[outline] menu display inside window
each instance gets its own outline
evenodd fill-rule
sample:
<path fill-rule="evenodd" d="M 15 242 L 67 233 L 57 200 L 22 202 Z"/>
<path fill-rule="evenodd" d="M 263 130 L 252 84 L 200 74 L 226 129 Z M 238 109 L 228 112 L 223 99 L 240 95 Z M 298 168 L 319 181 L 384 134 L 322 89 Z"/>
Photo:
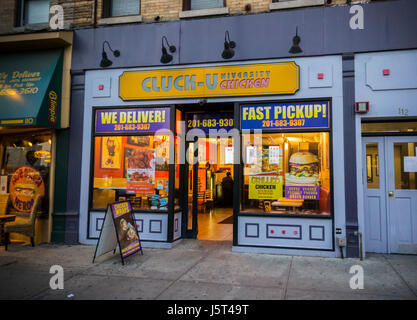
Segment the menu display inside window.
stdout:
<path fill-rule="evenodd" d="M 130 200 L 132 205 L 133 209 L 167 210 L 169 167 L 168 163 L 169 159 L 169 136 L 161 135 L 156 136 L 150 135 L 144 136 L 105 136 L 95 137 L 94 179 L 93 188 L 93 209 L 100 209 L 106 208 L 107 204 L 113 202 L 121 200 Z"/>
<path fill-rule="evenodd" d="M 244 196 L 243 203 L 244 211 L 253 212 L 266 212 L 288 214 L 317 215 L 330 215 L 330 178 L 329 155 L 329 132 L 306 132 L 304 133 L 263 133 L 260 139 L 255 139 L 253 134 L 243 134 L 243 143 L 246 148 L 247 160 L 244 164 Z"/>

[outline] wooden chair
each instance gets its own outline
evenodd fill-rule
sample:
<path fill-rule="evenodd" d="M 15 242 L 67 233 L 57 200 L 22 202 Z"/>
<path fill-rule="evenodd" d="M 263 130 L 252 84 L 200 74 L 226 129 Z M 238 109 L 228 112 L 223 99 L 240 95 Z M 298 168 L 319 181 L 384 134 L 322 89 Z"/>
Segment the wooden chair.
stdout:
<path fill-rule="evenodd" d="M 29 218 L 25 218 L 17 217 L 15 221 L 13 222 L 6 223 L 4 227 L 5 237 L 5 250 L 7 251 L 9 240 L 9 233 L 16 233 L 23 234 L 30 237 L 32 247 L 34 247 L 35 224 L 37 212 L 37 210 L 41 202 L 41 196 L 37 195 L 36 197 L 30 213 Z"/>

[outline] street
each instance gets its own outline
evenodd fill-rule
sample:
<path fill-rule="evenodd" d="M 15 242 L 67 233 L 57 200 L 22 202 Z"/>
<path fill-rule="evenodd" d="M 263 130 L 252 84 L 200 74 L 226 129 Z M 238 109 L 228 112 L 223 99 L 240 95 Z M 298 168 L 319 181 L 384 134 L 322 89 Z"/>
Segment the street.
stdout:
<path fill-rule="evenodd" d="M 225 242 L 190 240 L 184 240 L 172 249 L 157 249 L 143 248 L 144 255 L 136 254 L 127 258 L 123 267 L 118 251 L 114 256 L 112 252 L 100 257 L 92 264 L 95 246 L 75 245 L 40 245 L 35 247 L 11 245 L 7 253 L 2 246 L 0 252 L 0 299 L 94 299 L 205 300 L 242 299 L 246 300 L 341 299 L 417 299 L 417 256 L 376 254 L 369 254 L 362 262 L 358 259 L 339 259 L 261 254 L 231 253 L 231 242 Z M 50 280 L 54 275 L 49 272 L 52 265 L 61 265 L 64 271 L 64 289 L 51 290 Z M 354 264 L 363 267 L 363 289 L 350 289 L 350 280 L 354 275 L 349 272 Z"/>

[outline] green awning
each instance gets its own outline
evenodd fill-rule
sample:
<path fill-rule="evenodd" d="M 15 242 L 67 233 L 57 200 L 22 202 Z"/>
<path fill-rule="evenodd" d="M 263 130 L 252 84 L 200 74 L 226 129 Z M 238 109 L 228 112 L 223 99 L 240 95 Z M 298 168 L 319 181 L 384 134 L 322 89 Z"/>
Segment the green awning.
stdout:
<path fill-rule="evenodd" d="M 25 52 L 0 54 L 0 126 L 39 126 L 53 128 L 59 128 L 60 124 L 62 79 L 63 49 L 56 50 Z"/>

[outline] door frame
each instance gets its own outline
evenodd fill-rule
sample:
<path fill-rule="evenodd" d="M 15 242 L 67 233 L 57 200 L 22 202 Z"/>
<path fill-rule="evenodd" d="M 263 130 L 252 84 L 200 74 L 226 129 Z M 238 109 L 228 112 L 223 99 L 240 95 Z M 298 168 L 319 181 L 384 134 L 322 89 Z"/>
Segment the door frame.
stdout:
<path fill-rule="evenodd" d="M 389 233 L 388 234 L 389 238 L 388 238 L 390 253 L 407 253 L 400 250 L 400 244 L 398 240 L 398 227 L 400 223 L 399 218 L 397 218 L 392 210 L 390 210 L 392 203 L 396 198 L 396 194 L 404 192 L 407 193 L 412 191 L 417 192 L 417 189 L 396 189 L 395 182 L 395 173 L 394 166 L 395 168 L 394 150 L 393 148 L 395 143 L 417 143 L 417 136 L 416 135 L 412 136 L 388 136 L 384 138 L 384 146 L 386 155 L 385 163 L 387 168 L 393 168 L 393 170 L 388 170 L 386 178 L 386 196 L 390 190 L 394 192 L 394 195 L 391 199 L 388 195 L 386 198 L 386 202 L 387 214 L 389 223 L 388 228 Z M 417 157 L 417 151 L 416 154 Z"/>
<path fill-rule="evenodd" d="M 185 166 L 183 179 L 184 183 L 184 191 L 183 198 L 185 216 L 183 237 L 191 239 L 197 239 L 198 229 L 198 212 L 197 208 L 198 202 L 198 189 L 194 186 L 197 186 L 198 182 L 198 137 L 196 137 L 194 141 L 185 141 L 185 151 L 186 155 L 185 160 L 186 161 Z M 192 195 L 192 215 L 191 213 L 192 221 L 192 228 L 188 230 L 189 208 L 189 203 L 188 199 L 189 195 L 189 165 L 187 157 L 187 154 L 189 154 L 189 150 L 190 144 L 194 144 L 193 159 L 193 171 L 192 182 L 193 186 Z M 197 161 L 194 160 L 197 159 Z"/>
<path fill-rule="evenodd" d="M 364 220 L 365 240 L 366 238 L 364 251 L 367 252 L 386 253 L 390 253 L 391 251 L 389 240 L 389 219 L 387 207 L 386 178 L 386 169 L 385 136 L 375 136 L 371 137 L 362 137 L 362 175 L 364 199 L 363 205 L 364 207 Z M 379 189 L 380 197 L 384 197 L 380 201 L 380 206 L 381 226 L 381 237 L 383 237 L 385 243 L 383 246 L 386 248 L 382 248 L 375 251 L 367 251 L 367 244 L 369 247 L 368 232 L 369 232 L 367 222 L 367 207 L 366 203 L 368 194 L 367 181 L 367 158 L 366 145 L 369 143 L 376 143 L 378 147 L 379 171 Z"/>
<path fill-rule="evenodd" d="M 384 216 L 386 225 L 380 227 L 385 231 L 386 245 L 386 251 L 377 253 L 386 253 L 390 254 L 397 251 L 395 247 L 397 242 L 396 233 L 397 221 L 393 218 L 393 214 L 390 210 L 390 199 L 388 196 L 388 190 L 396 191 L 395 186 L 395 173 L 392 169 L 393 163 L 393 151 L 391 151 L 392 147 L 395 142 L 409 142 L 412 138 L 415 142 L 417 138 L 416 134 L 386 134 L 376 135 L 375 134 L 362 136 L 362 176 L 364 200 L 364 226 L 365 232 L 367 232 L 365 203 L 367 195 L 367 187 L 366 144 L 374 142 L 378 144 L 378 153 L 380 161 L 379 173 L 380 179 L 380 192 L 384 198 L 382 202 L 384 206 L 383 211 L 385 211 L 380 214 Z M 365 241 L 365 252 L 367 252 L 367 241 Z M 383 161 L 380 160 L 383 156 Z M 368 237 L 365 234 L 365 239 Z"/>

